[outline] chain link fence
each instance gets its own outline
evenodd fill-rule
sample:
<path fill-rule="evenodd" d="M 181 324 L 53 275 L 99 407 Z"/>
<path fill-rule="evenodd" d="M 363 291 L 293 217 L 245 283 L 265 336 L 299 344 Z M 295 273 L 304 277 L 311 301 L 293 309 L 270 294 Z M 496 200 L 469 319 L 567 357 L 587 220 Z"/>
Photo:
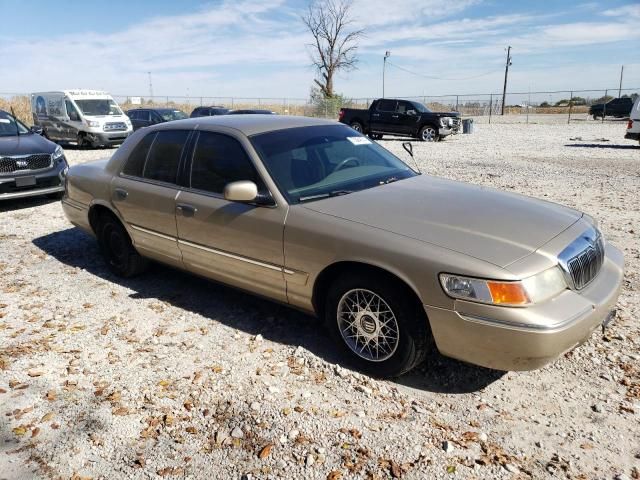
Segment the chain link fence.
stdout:
<path fill-rule="evenodd" d="M 178 96 L 151 96 L 114 94 L 113 97 L 125 111 L 134 108 L 151 107 L 174 108 L 189 114 L 198 106 L 220 106 L 232 109 L 255 109 L 268 110 L 281 115 L 291 115 L 317 117 L 337 119 L 340 108 L 368 108 L 375 98 L 345 98 L 322 100 L 315 100 L 299 98 L 200 97 Z M 593 104 L 602 103 L 619 96 L 637 97 L 640 92 L 640 88 L 577 90 L 534 92 L 511 92 L 506 95 L 504 110 L 506 116 L 518 116 L 517 121 L 527 122 L 539 115 L 553 116 L 554 121 L 562 122 L 583 121 L 589 119 L 589 107 Z M 502 95 L 497 93 L 473 94 L 429 96 L 405 96 L 393 97 L 422 102 L 435 112 L 458 111 L 465 117 L 483 117 L 486 122 L 498 121 L 502 113 Z M 14 110 L 16 116 L 28 124 L 32 123 L 30 100 L 30 93 L 0 93 L 0 109 L 8 111 Z M 611 117 L 607 117 L 599 121 L 609 121 Z"/>

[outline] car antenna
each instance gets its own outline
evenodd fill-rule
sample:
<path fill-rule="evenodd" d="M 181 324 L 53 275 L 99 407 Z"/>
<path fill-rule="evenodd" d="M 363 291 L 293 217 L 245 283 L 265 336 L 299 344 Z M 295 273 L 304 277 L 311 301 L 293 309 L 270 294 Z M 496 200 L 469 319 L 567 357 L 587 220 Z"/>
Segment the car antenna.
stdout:
<path fill-rule="evenodd" d="M 14 121 L 16 125 L 16 130 L 17 136 L 20 136 L 20 132 L 19 127 L 17 120 L 14 110 L 12 105 L 10 108 L 11 109 L 11 113 L 14 118 Z"/>
<path fill-rule="evenodd" d="M 413 147 L 411 142 L 403 142 L 402 145 L 405 150 L 410 155 L 413 160 L 416 167 L 418 174 L 422 174 L 417 162 L 414 157 L 413 151 Z"/>

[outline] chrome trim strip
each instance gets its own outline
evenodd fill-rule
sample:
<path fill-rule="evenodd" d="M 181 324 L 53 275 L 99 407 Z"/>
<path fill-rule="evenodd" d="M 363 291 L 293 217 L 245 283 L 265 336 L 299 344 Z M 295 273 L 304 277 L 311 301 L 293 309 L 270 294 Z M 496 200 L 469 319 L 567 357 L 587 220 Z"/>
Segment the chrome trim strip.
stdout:
<path fill-rule="evenodd" d="M 275 271 L 284 272 L 284 269 L 281 267 L 240 256 L 236 255 L 223 251 L 207 247 L 187 241 L 179 239 L 177 243 L 185 245 L 225 257 L 230 258 L 273 270 Z"/>
<path fill-rule="evenodd" d="M 71 201 L 68 199 L 63 199 L 62 202 L 65 205 L 80 211 L 87 209 L 75 204 Z"/>
<path fill-rule="evenodd" d="M 590 311 L 591 311 L 591 307 L 587 307 L 573 316 L 558 323 L 545 325 L 539 325 L 501 320 L 493 318 L 456 312 L 463 319 L 471 322 L 498 327 L 506 327 L 520 330 L 544 332 L 558 330 L 565 328 Z"/>
<path fill-rule="evenodd" d="M 129 224 L 132 229 L 145 233 L 159 237 L 165 239 L 172 241 L 176 241 L 178 239 L 175 237 L 169 236 L 161 233 L 150 230 L 147 229 L 133 224 Z"/>

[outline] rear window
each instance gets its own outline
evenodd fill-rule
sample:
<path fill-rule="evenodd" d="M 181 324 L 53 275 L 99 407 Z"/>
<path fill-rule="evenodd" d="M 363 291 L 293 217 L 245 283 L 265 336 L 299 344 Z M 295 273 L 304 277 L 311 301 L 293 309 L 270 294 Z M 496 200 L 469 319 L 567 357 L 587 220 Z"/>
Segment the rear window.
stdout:
<path fill-rule="evenodd" d="M 396 103 L 398 103 L 394 100 L 380 100 L 377 105 L 377 110 L 379 111 L 394 112 L 396 108 Z"/>

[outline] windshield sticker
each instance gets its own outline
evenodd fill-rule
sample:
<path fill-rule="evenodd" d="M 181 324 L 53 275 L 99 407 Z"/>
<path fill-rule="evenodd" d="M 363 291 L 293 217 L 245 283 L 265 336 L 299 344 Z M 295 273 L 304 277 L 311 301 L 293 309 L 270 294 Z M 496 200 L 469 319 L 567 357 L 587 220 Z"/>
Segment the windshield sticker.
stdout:
<path fill-rule="evenodd" d="M 348 141 L 355 145 L 364 145 L 371 144 L 371 141 L 369 140 L 365 137 L 346 137 Z"/>
<path fill-rule="evenodd" d="M 1 118 L 0 119 L 0 123 L 4 123 L 9 124 L 11 123 L 9 119 Z"/>

